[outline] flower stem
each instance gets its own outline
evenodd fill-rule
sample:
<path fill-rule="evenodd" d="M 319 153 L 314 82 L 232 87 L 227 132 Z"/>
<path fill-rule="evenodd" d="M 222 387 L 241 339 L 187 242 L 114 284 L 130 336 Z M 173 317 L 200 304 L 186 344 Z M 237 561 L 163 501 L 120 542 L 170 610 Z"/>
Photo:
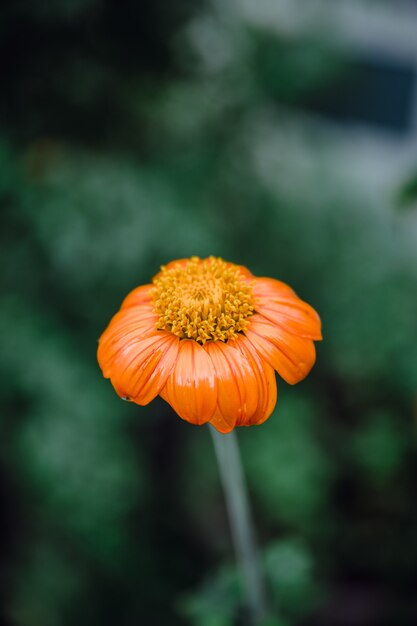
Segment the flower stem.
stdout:
<path fill-rule="evenodd" d="M 241 569 L 250 617 L 250 623 L 254 626 L 260 624 L 267 614 L 265 589 L 259 561 L 255 531 L 251 515 L 245 480 L 241 462 L 237 438 L 234 431 L 226 435 L 220 434 L 217 430 L 210 426 L 210 430 L 213 441 L 224 492 L 236 557 Z"/>

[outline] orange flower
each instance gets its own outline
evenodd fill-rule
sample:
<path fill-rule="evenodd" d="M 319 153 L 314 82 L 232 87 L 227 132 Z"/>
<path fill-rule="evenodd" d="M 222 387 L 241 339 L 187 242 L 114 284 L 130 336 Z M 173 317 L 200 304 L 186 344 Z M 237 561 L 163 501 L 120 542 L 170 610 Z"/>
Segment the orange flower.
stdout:
<path fill-rule="evenodd" d="M 159 394 L 168 402 L 181 418 L 198 425 L 209 422 L 221 433 L 230 432 L 236 426 L 260 424 L 270 416 L 276 403 L 277 391 L 274 369 L 290 384 L 295 384 L 306 376 L 315 362 L 315 349 L 313 341 L 321 339 L 320 318 L 312 307 L 298 298 L 290 287 L 274 278 L 256 278 L 245 267 L 235 265 L 214 257 L 203 259 L 194 257 L 174 261 L 163 267 L 150 284 L 139 286 L 128 294 L 99 341 L 98 360 L 104 376 L 110 379 L 118 395 L 141 405 L 146 405 Z"/>

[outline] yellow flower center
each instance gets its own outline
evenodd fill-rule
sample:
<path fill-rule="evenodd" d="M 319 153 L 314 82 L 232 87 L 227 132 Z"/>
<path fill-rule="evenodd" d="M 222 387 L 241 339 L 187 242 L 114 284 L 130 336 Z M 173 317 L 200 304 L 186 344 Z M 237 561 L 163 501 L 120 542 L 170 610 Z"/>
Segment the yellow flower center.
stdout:
<path fill-rule="evenodd" d="M 247 318 L 254 313 L 254 308 L 251 284 L 246 281 L 239 267 L 225 262 L 219 258 L 212 257 L 202 260 L 197 257 L 193 257 L 184 264 L 179 263 L 169 268 L 163 266 L 159 275 L 153 280 L 154 286 L 152 295 L 156 313 L 160 316 L 156 328 L 169 331 L 181 338 L 190 338 L 202 344 L 208 341 L 220 340 L 225 342 L 245 330 L 248 322 Z"/>

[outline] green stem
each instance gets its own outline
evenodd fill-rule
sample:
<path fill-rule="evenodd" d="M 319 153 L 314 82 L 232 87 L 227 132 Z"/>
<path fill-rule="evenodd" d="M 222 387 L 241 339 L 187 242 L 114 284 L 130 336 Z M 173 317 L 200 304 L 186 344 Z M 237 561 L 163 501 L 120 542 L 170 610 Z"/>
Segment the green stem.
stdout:
<path fill-rule="evenodd" d="M 247 602 L 250 613 L 250 619 L 253 626 L 260 624 L 267 614 L 265 589 L 259 561 L 255 531 L 251 516 L 245 480 L 242 467 L 237 439 L 234 431 L 226 435 L 220 434 L 217 430 L 210 426 L 210 431 L 212 436 L 224 492 L 236 557 L 242 573 Z"/>

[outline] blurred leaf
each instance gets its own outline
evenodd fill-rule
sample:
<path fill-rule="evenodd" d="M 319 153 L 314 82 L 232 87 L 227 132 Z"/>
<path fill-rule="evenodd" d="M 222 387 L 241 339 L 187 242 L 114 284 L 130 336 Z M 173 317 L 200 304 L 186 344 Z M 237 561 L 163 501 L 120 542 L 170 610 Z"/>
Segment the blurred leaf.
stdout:
<path fill-rule="evenodd" d="M 14 624 L 18 626 L 57 626 L 63 623 L 62 617 L 67 613 L 75 596 L 79 592 L 85 582 L 83 574 L 75 569 L 70 558 L 64 556 L 46 544 L 39 543 L 34 545 L 28 559 L 20 570 L 15 573 L 17 582 L 16 596 L 11 602 L 8 608 Z"/>
<path fill-rule="evenodd" d="M 270 617 L 265 620 L 261 622 L 260 626 L 290 626 L 290 623 L 285 620 L 278 618 L 272 617 Z"/>
<path fill-rule="evenodd" d="M 253 39 L 254 52 L 252 60 L 258 84 L 268 95 L 286 102 L 298 101 L 303 97 L 319 92 L 320 88 L 328 86 L 336 77 L 339 81 L 344 67 L 342 55 L 333 49 L 331 53 L 320 41 L 310 41 L 305 37 L 298 41 L 291 38 L 285 39 L 264 31 L 257 31 Z"/>
<path fill-rule="evenodd" d="M 321 599 L 322 591 L 316 579 L 313 556 L 307 546 L 297 538 L 284 538 L 267 547 L 264 558 L 266 574 L 277 610 L 281 609 L 285 615 L 297 620 L 314 608 Z"/>
<path fill-rule="evenodd" d="M 196 626 L 232 626 L 234 620 L 234 616 L 241 601 L 241 594 L 239 581 L 235 570 L 232 566 L 223 567 L 210 578 L 207 581 L 198 592 L 189 595 L 184 598 L 180 605 L 181 610 L 191 621 Z"/>
<path fill-rule="evenodd" d="M 398 417 L 387 412 L 369 414 L 352 438 L 352 449 L 355 459 L 359 466 L 368 476 L 371 481 L 382 484 L 395 477 L 402 468 L 407 455 L 409 444 L 408 436 L 403 427 Z"/>
<path fill-rule="evenodd" d="M 278 401 L 277 408 L 269 420 L 260 428 L 253 429 L 249 432 L 243 432 L 241 437 L 244 463 L 247 469 L 248 480 L 255 497 L 262 507 L 264 513 L 269 519 L 279 520 L 295 527 L 309 528 L 319 523 L 326 505 L 326 499 L 331 480 L 332 466 L 325 451 L 319 442 L 316 429 L 318 416 L 316 408 L 305 396 L 301 397 L 295 394 L 285 393 Z"/>
<path fill-rule="evenodd" d="M 286 538 L 271 544 L 263 551 L 262 561 L 268 589 L 271 593 L 269 601 L 272 614 L 261 626 L 285 626 L 291 623 L 293 619 L 298 619 L 308 612 L 321 598 L 320 588 L 315 580 L 313 570 L 313 560 L 308 548 L 297 539 Z M 233 566 L 222 566 L 195 592 L 185 597 L 181 604 L 181 609 L 191 620 L 194 626 L 232 625 L 245 603 L 240 582 L 240 575 Z M 281 613 L 290 619 L 289 623 L 281 617 Z"/>
<path fill-rule="evenodd" d="M 413 209 L 417 207 L 417 173 L 406 181 L 399 190 L 397 195 L 396 202 L 399 209 L 405 210 L 409 209 Z"/>
<path fill-rule="evenodd" d="M 73 349 L 50 319 L 46 334 L 43 320 L 36 319 L 36 312 L 32 309 L 30 320 L 20 312 L 25 309 L 21 302 L 3 307 L 0 319 L 0 328 L 7 331 L 0 362 L 1 367 L 13 373 L 14 380 L 32 399 L 32 407 L 15 436 L 14 455 L 20 474 L 36 497 L 40 514 L 76 533 L 89 544 L 89 548 L 98 558 L 113 562 L 121 557 L 129 540 L 124 531 L 125 518 L 141 497 L 145 483 L 131 446 L 123 436 L 119 415 L 115 410 L 116 405 L 109 404 L 96 371 L 95 358 L 89 366 Z"/>

